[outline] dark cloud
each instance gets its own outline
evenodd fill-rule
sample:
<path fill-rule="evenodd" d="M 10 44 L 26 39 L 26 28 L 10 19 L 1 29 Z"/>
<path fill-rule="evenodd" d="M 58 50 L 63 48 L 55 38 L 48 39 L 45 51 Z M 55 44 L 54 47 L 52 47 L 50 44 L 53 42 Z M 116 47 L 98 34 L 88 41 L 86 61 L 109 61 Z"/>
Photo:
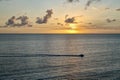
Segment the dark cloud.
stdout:
<path fill-rule="evenodd" d="M 66 18 L 65 22 L 68 23 L 75 23 L 75 17 L 71 17 L 73 18 Z"/>
<path fill-rule="evenodd" d="M 37 19 L 36 23 L 40 24 L 44 23 L 43 22 L 42 18 L 38 17 L 35 19 Z"/>
<path fill-rule="evenodd" d="M 108 19 L 110 18 L 106 19 L 106 20 L 108 23 L 115 22 L 117 20 L 115 19 Z"/>
<path fill-rule="evenodd" d="M 43 23 L 47 23 L 48 19 L 51 18 L 51 17 L 53 13 L 52 9 L 50 10 L 45 11 L 48 13 L 44 16 Z"/>
<path fill-rule="evenodd" d="M 117 9 L 116 10 L 116 11 L 120 11 L 120 8 L 119 8 Z"/>
<path fill-rule="evenodd" d="M 70 3 L 75 2 L 79 2 L 79 0 L 68 0 L 66 1 Z"/>
<path fill-rule="evenodd" d="M 26 16 L 20 16 L 17 18 L 14 16 L 13 16 L 9 19 L 8 20 L 5 24 L 5 25 L 1 27 L 9 27 L 7 26 L 14 27 L 18 27 L 25 26 L 32 27 L 32 26 L 28 21 L 29 18 Z M 20 23 L 17 23 L 18 22 Z"/>
<path fill-rule="evenodd" d="M 26 26 L 31 27 L 33 26 L 29 23 L 28 19 L 30 19 L 26 16 L 20 16 L 16 18 L 17 17 L 13 16 L 9 19 L 8 19 L 4 26 L 0 26 L 1 27 L 17 27 Z M 51 18 L 51 17 L 53 13 L 52 8 L 51 10 L 47 10 L 46 12 L 47 14 L 42 18 L 44 19 L 37 17 L 37 19 L 36 23 L 40 24 L 47 23 L 49 18 Z"/>
<path fill-rule="evenodd" d="M 8 20 L 6 23 L 7 26 L 14 26 L 16 17 L 14 16 L 13 16 L 9 19 Z"/>
<path fill-rule="evenodd" d="M 37 19 L 36 23 L 41 24 L 49 22 L 48 21 L 48 19 L 50 19 L 53 13 L 53 10 L 51 9 L 49 10 L 47 10 L 46 13 L 47 13 L 43 18 L 43 19 L 39 17 L 35 18 Z"/>
<path fill-rule="evenodd" d="M 26 16 L 21 16 L 19 17 L 15 20 L 20 20 L 21 22 L 22 23 L 18 24 L 19 26 L 23 26 L 28 24 L 28 19 L 30 19 Z M 16 26 L 17 26 L 18 25 L 16 25 Z"/>
<path fill-rule="evenodd" d="M 98 2 L 102 0 L 88 0 L 85 6 L 85 10 L 86 9 L 94 2 Z"/>
<path fill-rule="evenodd" d="M 92 3 L 102 1 L 100 0 L 87 0 L 87 2 L 85 6 L 85 10 L 87 10 L 87 9 Z M 79 2 L 81 0 L 67 0 L 68 3 Z"/>
<path fill-rule="evenodd" d="M 71 17 L 70 18 L 68 14 L 66 15 L 65 16 L 65 21 L 63 22 L 68 23 L 79 23 L 74 21 L 76 21 L 76 19 L 83 17 L 83 15 Z"/>

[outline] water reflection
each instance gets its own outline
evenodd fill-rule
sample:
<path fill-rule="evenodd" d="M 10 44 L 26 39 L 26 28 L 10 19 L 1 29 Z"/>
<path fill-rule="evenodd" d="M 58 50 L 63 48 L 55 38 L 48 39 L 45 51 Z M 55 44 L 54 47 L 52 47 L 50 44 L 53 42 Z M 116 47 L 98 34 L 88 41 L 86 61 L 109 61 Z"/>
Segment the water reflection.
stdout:
<path fill-rule="evenodd" d="M 26 34 L 25 36 L 21 35 L 22 39 L 20 41 L 17 34 L 12 40 L 7 41 L 7 38 L 4 42 L 4 40 L 0 41 L 0 55 L 8 55 L 14 56 L 12 57 L 0 57 L 0 79 L 3 80 L 15 80 L 13 79 L 20 80 L 37 80 L 41 79 L 50 80 L 60 80 L 64 79 L 69 80 L 71 79 L 76 80 L 81 80 L 79 79 L 86 80 L 95 80 L 99 79 L 110 80 L 119 79 L 120 69 L 120 63 L 119 65 L 120 60 L 119 56 L 120 48 L 120 38 L 116 37 L 115 36 L 113 40 L 113 37 L 106 37 L 108 36 L 102 37 L 98 37 L 98 35 L 94 36 L 90 35 L 87 36 L 83 35 L 56 35 L 31 35 L 27 40 L 26 38 Z M 72 57 L 64 56 L 59 57 L 52 56 L 54 57 L 48 56 L 43 56 L 45 57 L 39 56 L 35 56 L 21 57 L 26 54 L 29 55 L 43 54 L 47 54 L 68 55 L 74 55 L 84 54 L 85 56 L 84 58 L 78 57 Z M 23 55 L 20 57 L 14 57 L 16 55 Z"/>
<path fill-rule="evenodd" d="M 44 40 L 42 45 L 40 46 L 44 46 L 43 50 L 44 48 L 48 53 L 53 54 L 74 54 L 79 53 L 79 48 L 77 47 L 78 43 L 77 45 L 77 40 L 74 39 L 74 37 L 70 36 L 63 37 L 66 39 L 61 40 L 60 37 L 55 37 L 57 36 L 53 37 L 55 36 L 49 37 L 48 35 L 47 39 Z"/>

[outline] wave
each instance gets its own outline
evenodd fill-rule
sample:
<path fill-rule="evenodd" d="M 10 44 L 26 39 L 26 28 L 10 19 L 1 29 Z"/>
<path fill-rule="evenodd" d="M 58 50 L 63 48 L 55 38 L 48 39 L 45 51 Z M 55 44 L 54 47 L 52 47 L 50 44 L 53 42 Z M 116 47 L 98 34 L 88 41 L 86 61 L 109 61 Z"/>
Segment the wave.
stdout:
<path fill-rule="evenodd" d="M 15 78 L 15 80 L 19 79 L 17 80 L 23 79 L 24 80 L 28 78 L 31 80 L 65 80 L 63 79 L 68 80 L 120 80 L 120 76 L 119 73 L 120 75 L 120 70 L 114 70 L 98 73 L 100 72 L 88 72 L 90 71 L 84 72 L 79 72 L 75 73 L 77 72 L 68 74 L 67 73 L 65 74 L 61 74 L 57 75 L 53 74 L 54 75 L 39 76 L 38 75 L 42 74 L 38 69 L 37 71 L 33 72 L 35 71 L 31 72 L 27 72 L 23 74 L 22 75 L 18 73 L 19 74 L 3 76 L 2 75 L 1 79 L 8 79 L 6 78 L 10 79 L 10 78 L 14 80 Z M 33 75 L 35 74 L 35 76 L 33 77 L 30 76 Z M 49 73 L 51 72 L 47 72 L 47 74 Z M 25 76 L 22 76 L 23 75 Z M 23 77 L 20 77 L 21 76 Z"/>

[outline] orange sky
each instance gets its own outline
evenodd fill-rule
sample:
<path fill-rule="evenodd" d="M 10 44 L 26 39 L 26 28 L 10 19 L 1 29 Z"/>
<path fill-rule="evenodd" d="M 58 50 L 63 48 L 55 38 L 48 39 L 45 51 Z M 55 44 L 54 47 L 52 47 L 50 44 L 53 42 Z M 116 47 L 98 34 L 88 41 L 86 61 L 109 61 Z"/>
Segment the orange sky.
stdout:
<path fill-rule="evenodd" d="M 74 0 L 70 2 L 69 0 L 55 0 L 53 1 L 47 0 L 5 0 L 7 1 L 2 0 L 1 2 L 0 0 L 0 13 L 1 11 L 0 18 L 0 33 L 45 33 L 49 34 L 47 33 L 74 34 L 78 34 L 95 33 L 99 34 L 104 33 L 120 33 L 120 4 L 119 6 L 120 0 L 108 0 L 110 1 L 104 0 Z"/>

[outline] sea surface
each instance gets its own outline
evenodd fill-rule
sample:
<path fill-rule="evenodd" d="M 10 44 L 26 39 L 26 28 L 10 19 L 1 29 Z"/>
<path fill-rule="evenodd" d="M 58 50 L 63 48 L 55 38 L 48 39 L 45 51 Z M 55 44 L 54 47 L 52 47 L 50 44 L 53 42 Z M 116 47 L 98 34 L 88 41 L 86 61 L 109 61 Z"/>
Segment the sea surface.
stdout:
<path fill-rule="evenodd" d="M 31 35 L 25 34 L 21 35 L 11 34 L 1 34 L 0 37 L 0 80 L 120 80 L 120 36 L 119 34 L 115 35 L 116 34 L 106 35 L 56 35 Z M 79 57 L 80 53 L 84 55 L 84 57 Z"/>

